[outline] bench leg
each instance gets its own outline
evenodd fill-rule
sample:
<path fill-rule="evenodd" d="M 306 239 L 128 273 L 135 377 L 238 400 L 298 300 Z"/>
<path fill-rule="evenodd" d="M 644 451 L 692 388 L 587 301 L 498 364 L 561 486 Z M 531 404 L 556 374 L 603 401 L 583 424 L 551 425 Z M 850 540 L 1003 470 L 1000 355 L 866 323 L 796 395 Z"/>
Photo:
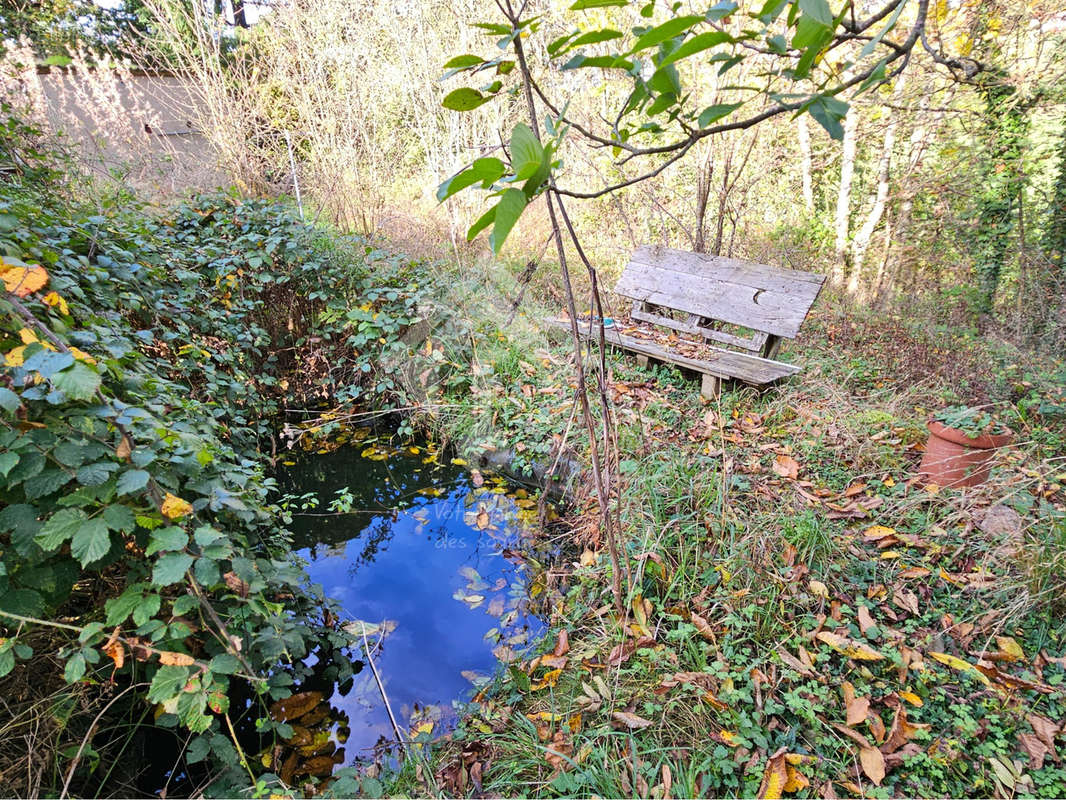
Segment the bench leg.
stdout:
<path fill-rule="evenodd" d="M 710 374 L 702 374 L 701 395 L 708 399 L 716 399 L 720 396 L 721 390 L 721 378 Z"/>
<path fill-rule="evenodd" d="M 636 359 L 637 363 L 640 367 L 647 368 L 649 365 L 649 357 L 645 355 L 637 354 Z"/>

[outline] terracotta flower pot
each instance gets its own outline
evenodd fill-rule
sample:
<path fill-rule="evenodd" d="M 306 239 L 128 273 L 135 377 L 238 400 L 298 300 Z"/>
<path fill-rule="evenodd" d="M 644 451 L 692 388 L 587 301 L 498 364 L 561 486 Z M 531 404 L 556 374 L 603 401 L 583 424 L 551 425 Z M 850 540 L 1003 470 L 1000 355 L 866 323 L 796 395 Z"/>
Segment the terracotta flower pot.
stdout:
<path fill-rule="evenodd" d="M 955 488 L 976 486 L 983 483 L 988 479 L 991 467 L 991 461 L 996 449 L 1009 445 L 1013 440 L 1013 431 L 997 435 L 985 434 L 972 439 L 962 431 L 945 425 L 937 421 L 929 421 L 927 425 L 930 434 L 919 471 L 928 482 L 942 486 Z"/>

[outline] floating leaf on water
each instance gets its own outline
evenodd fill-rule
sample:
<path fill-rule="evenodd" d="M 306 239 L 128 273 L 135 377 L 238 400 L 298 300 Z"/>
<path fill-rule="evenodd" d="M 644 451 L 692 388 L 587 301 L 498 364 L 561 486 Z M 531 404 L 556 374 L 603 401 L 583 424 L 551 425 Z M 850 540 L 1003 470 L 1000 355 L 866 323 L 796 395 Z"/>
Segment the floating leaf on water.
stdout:
<path fill-rule="evenodd" d="M 271 717 L 277 721 L 283 722 L 301 717 L 321 703 L 324 698 L 323 693 L 316 691 L 304 691 L 278 701 L 271 705 L 270 710 Z M 305 742 L 300 743 L 305 744 L 310 743 L 310 735 Z"/>
<path fill-rule="evenodd" d="M 359 637 L 385 636 L 390 634 L 397 628 L 397 622 L 394 620 L 385 620 L 380 623 L 375 623 L 367 622 L 362 620 L 354 619 L 342 625 L 343 630 L 354 636 Z"/>

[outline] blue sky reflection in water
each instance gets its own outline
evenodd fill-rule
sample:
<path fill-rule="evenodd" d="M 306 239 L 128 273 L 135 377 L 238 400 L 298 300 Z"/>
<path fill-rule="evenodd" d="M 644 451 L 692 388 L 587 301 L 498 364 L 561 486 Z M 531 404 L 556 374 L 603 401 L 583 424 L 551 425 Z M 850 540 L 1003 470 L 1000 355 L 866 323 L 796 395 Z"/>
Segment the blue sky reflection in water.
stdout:
<path fill-rule="evenodd" d="M 459 465 L 439 464 L 424 446 L 392 447 L 384 443 L 364 442 L 329 452 L 302 455 L 289 462 L 279 480 L 284 491 L 299 495 L 312 492 L 319 500 L 318 507 L 293 516 L 294 545 L 308 562 L 310 578 L 340 603 L 349 618 L 395 626 L 382 643 L 374 658 L 396 716 L 408 732 L 432 720 L 434 736 L 454 721 L 453 701 L 470 699 L 478 676 L 489 676 L 514 651 L 521 652 L 543 629 L 543 623 L 527 611 L 528 591 L 534 568 L 518 555 L 535 522 L 530 500 L 489 479 L 479 488 L 467 470 Z M 347 716 L 351 732 L 345 745 L 346 763 L 365 756 L 380 739 L 395 739 L 372 672 L 368 668 L 356 675 L 354 688 L 343 697 L 334 693 L 330 705 Z M 330 515 L 328 505 L 340 489 L 350 492 L 351 513 Z"/>

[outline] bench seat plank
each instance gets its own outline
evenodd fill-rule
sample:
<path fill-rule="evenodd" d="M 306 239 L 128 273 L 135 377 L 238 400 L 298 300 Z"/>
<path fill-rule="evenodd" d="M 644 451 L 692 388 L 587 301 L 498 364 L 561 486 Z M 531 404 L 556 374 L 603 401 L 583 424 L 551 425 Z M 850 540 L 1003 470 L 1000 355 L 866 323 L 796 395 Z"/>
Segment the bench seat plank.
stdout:
<path fill-rule="evenodd" d="M 618 294 L 633 299 L 789 338 L 796 336 L 824 282 L 824 276 L 795 270 L 783 270 L 722 257 L 691 253 L 669 248 L 642 246 L 635 251 L 615 290 Z"/>
<path fill-rule="evenodd" d="M 756 385 L 763 385 L 799 372 L 801 368 L 795 365 L 704 345 L 712 354 L 706 359 L 696 359 L 666 349 L 651 341 L 625 334 L 614 328 L 605 328 L 604 337 L 607 343 L 635 353 L 721 379 L 736 379 Z M 565 319 L 547 320 L 551 326 L 570 331 L 570 322 Z M 582 338 L 589 338 L 589 326 L 587 322 L 578 326 Z M 598 340 L 598 329 L 591 332 L 593 341 Z"/>

